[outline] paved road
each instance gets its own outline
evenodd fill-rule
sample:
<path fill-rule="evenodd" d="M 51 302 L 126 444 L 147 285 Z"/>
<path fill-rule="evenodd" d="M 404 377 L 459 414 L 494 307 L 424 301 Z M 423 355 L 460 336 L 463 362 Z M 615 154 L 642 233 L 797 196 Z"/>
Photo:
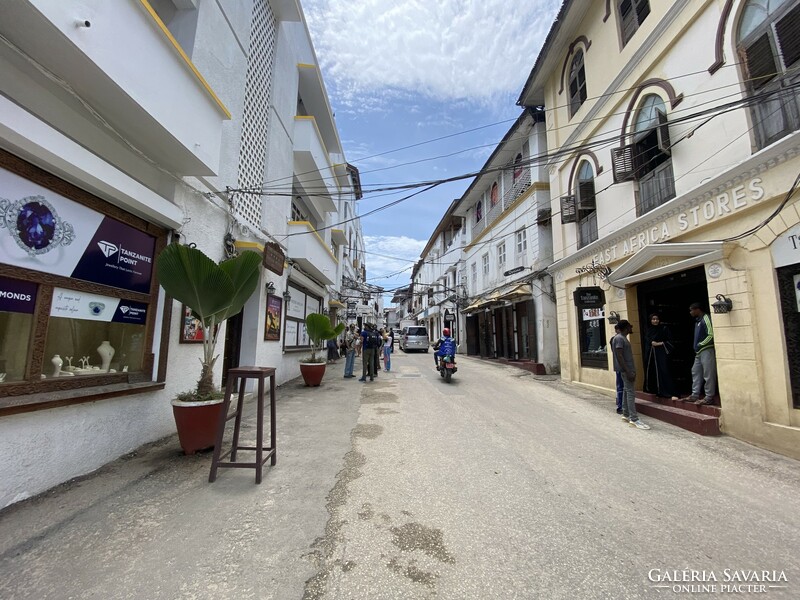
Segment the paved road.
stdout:
<path fill-rule="evenodd" d="M 214 485 L 204 483 L 210 457 L 179 457 L 171 438 L 111 466 L 95 476 L 0 513 L 0 598 L 157 598 L 394 599 L 629 598 L 730 596 L 735 582 L 723 581 L 741 570 L 774 572 L 778 580 L 734 597 L 800 598 L 800 471 L 798 463 L 725 437 L 704 438 L 653 420 L 651 432 L 625 426 L 613 411 L 613 401 L 557 382 L 541 381 L 518 369 L 463 358 L 452 384 L 446 385 L 433 370 L 431 355 L 394 354 L 394 372 L 366 385 L 337 377 L 341 364 L 331 369 L 321 390 L 309 390 L 293 383 L 282 388 L 279 405 L 280 461 L 257 487 L 247 471 L 224 472 Z M 652 582 L 647 574 L 692 577 L 687 568 L 714 582 Z"/>

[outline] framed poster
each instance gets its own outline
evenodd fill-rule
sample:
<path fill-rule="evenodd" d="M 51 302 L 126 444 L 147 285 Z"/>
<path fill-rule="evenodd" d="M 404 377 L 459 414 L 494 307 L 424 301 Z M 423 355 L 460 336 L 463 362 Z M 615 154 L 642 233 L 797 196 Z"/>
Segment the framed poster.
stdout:
<path fill-rule="evenodd" d="M 280 341 L 280 329 L 282 317 L 283 299 L 278 296 L 267 294 L 265 329 L 264 341 Z"/>
<path fill-rule="evenodd" d="M 204 330 L 201 321 L 192 313 L 192 309 L 182 304 L 182 316 L 179 343 L 202 343 L 204 339 Z"/>

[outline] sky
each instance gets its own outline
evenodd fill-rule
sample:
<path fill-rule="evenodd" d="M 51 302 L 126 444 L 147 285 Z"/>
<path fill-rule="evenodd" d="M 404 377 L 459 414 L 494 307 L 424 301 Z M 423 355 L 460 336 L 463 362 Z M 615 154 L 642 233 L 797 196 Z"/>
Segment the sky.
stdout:
<path fill-rule="evenodd" d="M 390 184 L 438 180 L 478 171 L 520 113 L 516 101 L 560 5 L 558 0 L 304 0 L 303 6 L 348 163 L 358 166 L 364 190 Z M 468 179 L 440 186 L 362 219 L 368 282 L 390 290 L 409 283 L 410 271 L 448 206 L 464 192 L 472 180 Z M 410 194 L 406 191 L 365 193 L 358 206 L 361 215 Z"/>

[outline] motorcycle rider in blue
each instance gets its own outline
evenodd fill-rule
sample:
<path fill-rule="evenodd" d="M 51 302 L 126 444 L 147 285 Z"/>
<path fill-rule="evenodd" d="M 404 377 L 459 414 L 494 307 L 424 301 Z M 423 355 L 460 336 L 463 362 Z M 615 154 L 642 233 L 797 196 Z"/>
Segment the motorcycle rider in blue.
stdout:
<path fill-rule="evenodd" d="M 450 356 L 454 359 L 456 352 L 456 344 L 454 339 L 450 337 L 450 330 L 446 328 L 442 330 L 443 336 L 439 341 L 439 346 L 435 353 L 435 357 L 437 360 L 437 370 L 439 370 L 439 366 L 438 357 Z"/>

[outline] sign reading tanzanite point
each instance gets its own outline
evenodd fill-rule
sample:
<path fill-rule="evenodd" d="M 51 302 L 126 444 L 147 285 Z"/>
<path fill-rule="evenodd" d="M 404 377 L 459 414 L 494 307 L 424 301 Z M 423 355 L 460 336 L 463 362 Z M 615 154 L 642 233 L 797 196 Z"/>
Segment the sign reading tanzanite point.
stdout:
<path fill-rule="evenodd" d="M 109 217 L 105 217 L 87 247 L 72 275 L 76 278 L 144 293 L 149 293 L 151 280 L 155 238 Z"/>
<path fill-rule="evenodd" d="M 0 312 L 11 312 L 18 313 L 33 314 L 35 305 L 38 286 L 34 283 L 2 277 L 0 277 Z"/>

